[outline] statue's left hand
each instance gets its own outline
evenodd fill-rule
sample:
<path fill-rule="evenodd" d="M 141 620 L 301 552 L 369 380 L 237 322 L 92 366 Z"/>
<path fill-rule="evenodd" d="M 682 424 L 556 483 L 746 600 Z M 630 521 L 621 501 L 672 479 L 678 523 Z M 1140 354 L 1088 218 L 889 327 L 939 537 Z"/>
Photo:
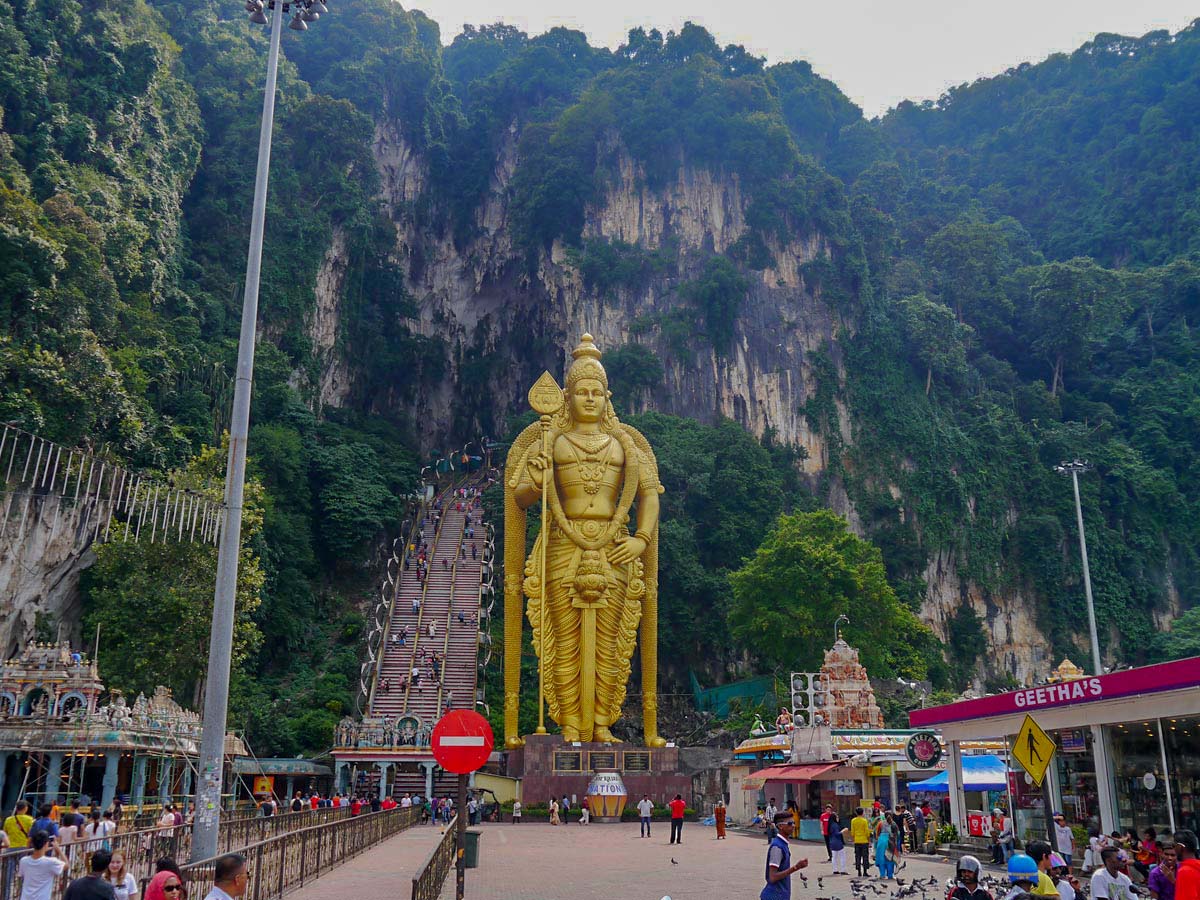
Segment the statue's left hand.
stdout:
<path fill-rule="evenodd" d="M 610 562 L 617 565 L 625 565 L 640 557 L 644 552 L 647 546 L 645 541 L 635 536 L 630 536 L 616 547 L 609 555 Z"/>

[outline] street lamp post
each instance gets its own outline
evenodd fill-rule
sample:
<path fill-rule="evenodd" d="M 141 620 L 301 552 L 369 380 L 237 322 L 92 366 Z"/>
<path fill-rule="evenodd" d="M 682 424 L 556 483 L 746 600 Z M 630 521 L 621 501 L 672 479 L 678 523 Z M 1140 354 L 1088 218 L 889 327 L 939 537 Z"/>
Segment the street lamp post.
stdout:
<path fill-rule="evenodd" d="M 849 618 L 844 614 L 840 614 L 835 620 L 834 627 L 835 645 L 839 639 L 839 627 L 841 623 L 851 624 Z"/>
<path fill-rule="evenodd" d="M 284 12 L 293 13 L 289 28 L 302 32 L 327 9 L 323 0 L 245 0 L 252 23 L 267 24 L 266 9 L 271 11 L 268 62 L 261 122 L 233 405 L 231 419 L 224 502 L 224 522 L 220 537 L 203 720 L 192 846 L 192 861 L 216 856 L 220 821 L 224 755 L 240 541 L 253 366 L 265 216 L 280 43 Z"/>
<path fill-rule="evenodd" d="M 1100 651 L 1091 583 L 1078 479 L 1080 473 L 1090 471 L 1092 467 L 1088 462 L 1076 459 L 1056 466 L 1055 471 L 1063 475 L 1070 475 L 1072 480 L 1079 536 L 1092 654 L 1093 674 L 1100 677 L 1104 672 Z M 1091 728 L 1098 801 L 1102 832 L 1109 833 L 1115 829 L 1117 824 L 1108 740 L 1103 726 L 1092 724 Z"/>
<path fill-rule="evenodd" d="M 1064 475 L 1070 474 L 1072 480 L 1077 518 L 1084 584 L 1089 626 L 1093 665 L 1093 673 L 1098 676 L 1104 674 L 1099 644 L 1084 527 L 1078 479 L 1079 473 L 1090 471 L 1092 466 L 1084 460 L 1074 460 L 1057 465 L 1054 471 Z"/>

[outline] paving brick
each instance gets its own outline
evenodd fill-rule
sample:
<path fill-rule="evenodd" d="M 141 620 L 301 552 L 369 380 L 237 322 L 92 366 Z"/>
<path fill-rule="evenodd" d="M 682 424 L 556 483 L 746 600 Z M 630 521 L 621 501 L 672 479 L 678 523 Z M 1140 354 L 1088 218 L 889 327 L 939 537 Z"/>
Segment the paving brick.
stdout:
<path fill-rule="evenodd" d="M 727 900 L 756 898 L 762 888 L 767 841 L 761 836 L 730 832 L 726 841 L 716 841 L 714 828 L 688 822 L 684 827 L 684 843 L 670 846 L 668 825 L 656 823 L 651 838 L 640 839 L 638 824 L 579 826 L 575 821 L 558 827 L 541 824 L 487 824 L 476 827 L 481 833 L 480 868 L 466 870 L 466 897 L 470 900 L 662 900 Z M 290 896 L 298 900 L 384 900 L 403 900 L 409 896 L 412 875 L 441 836 L 441 828 L 422 826 L 406 831 Z M 793 859 L 809 858 L 808 885 L 793 877 L 793 900 L 851 900 L 850 876 L 832 876 L 822 844 L 794 841 Z M 952 872 L 950 864 L 930 857 L 908 857 L 901 879 L 937 877 L 939 885 L 927 887 L 928 897 L 916 895 L 915 900 L 939 900 L 946 895 L 942 883 Z M 450 871 L 440 900 L 454 899 L 454 873 Z M 892 888 L 873 881 L 882 890 L 878 896 L 867 889 L 868 900 L 887 900 Z"/>

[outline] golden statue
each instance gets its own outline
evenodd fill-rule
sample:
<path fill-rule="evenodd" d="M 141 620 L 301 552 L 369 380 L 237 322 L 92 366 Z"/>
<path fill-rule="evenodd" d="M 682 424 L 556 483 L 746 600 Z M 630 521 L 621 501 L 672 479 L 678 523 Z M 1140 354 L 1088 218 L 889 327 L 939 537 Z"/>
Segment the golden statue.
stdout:
<path fill-rule="evenodd" d="M 656 705 L 658 520 L 660 487 L 654 454 L 642 433 L 619 422 L 611 404 L 607 377 L 591 335 L 584 334 L 568 371 L 565 391 L 545 372 L 529 392 L 530 404 L 542 417 L 523 431 L 509 450 L 505 483 L 505 743 L 518 748 L 518 700 L 523 602 L 525 598 L 539 665 L 539 688 L 551 715 L 567 741 L 615 742 L 610 727 L 619 719 L 640 623 L 644 733 L 648 747 L 666 744 L 658 735 Z M 526 509 L 541 502 L 541 530 L 526 558 Z M 635 533 L 629 531 L 630 511 L 637 501 Z M 538 733 L 545 732 L 540 697 Z"/>

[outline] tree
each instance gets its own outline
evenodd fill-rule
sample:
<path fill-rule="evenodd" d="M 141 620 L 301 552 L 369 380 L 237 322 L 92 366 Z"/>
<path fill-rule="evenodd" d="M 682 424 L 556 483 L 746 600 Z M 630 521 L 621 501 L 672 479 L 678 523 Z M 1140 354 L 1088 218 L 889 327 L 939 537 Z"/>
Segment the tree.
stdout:
<path fill-rule="evenodd" d="M 968 369 L 966 345 L 973 331 L 969 326 L 960 323 L 946 306 L 930 300 L 925 294 L 917 294 L 902 299 L 898 304 L 902 327 L 908 342 L 909 353 L 926 369 L 925 390 L 926 396 L 930 393 L 935 370 L 939 376 L 958 379 L 963 377 Z"/>
<path fill-rule="evenodd" d="M 356 443 L 316 449 L 313 459 L 313 469 L 320 509 L 320 527 L 325 547 L 336 560 L 354 554 L 389 521 L 398 518 L 398 500 L 384 482 L 378 454 L 366 444 Z"/>
<path fill-rule="evenodd" d="M 749 283 L 728 257 L 717 255 L 708 259 L 699 278 L 681 285 L 679 292 L 681 296 L 696 306 L 703 313 L 707 335 L 715 350 L 721 355 L 728 352 L 733 340 L 736 320 L 749 289 Z"/>
<path fill-rule="evenodd" d="M 651 349 L 640 344 L 628 344 L 604 353 L 604 364 L 614 391 L 614 402 L 621 413 L 630 412 L 634 402 L 661 385 L 664 374 L 662 363 Z"/>
<path fill-rule="evenodd" d="M 780 517 L 755 554 L 729 576 L 733 595 L 730 623 L 733 637 L 768 666 L 814 670 L 821 664 L 823 648 L 829 645 L 833 620 L 844 613 L 852 621 L 843 631 L 859 649 L 865 666 L 871 674 L 923 678 L 928 674 L 924 658 L 911 653 L 913 645 L 926 642 L 930 634 L 898 600 L 887 579 L 879 548 L 850 532 L 846 521 L 827 509 Z"/>
<path fill-rule="evenodd" d="M 1022 259 L 1022 244 L 1028 244 L 1028 238 L 1015 220 L 1009 219 L 994 223 L 962 219 L 946 226 L 930 237 L 925 243 L 925 256 L 931 268 L 934 288 L 945 303 L 954 309 L 960 322 L 969 322 L 981 327 L 993 327 L 1011 317 L 1012 305 L 1004 289 L 1004 280 Z"/>
<path fill-rule="evenodd" d="M 1065 263 L 1052 263 L 1021 272 L 1028 280 L 1030 307 L 1027 320 L 1026 336 L 1030 347 L 1051 369 L 1050 394 L 1055 397 L 1062 388 L 1065 368 L 1085 365 L 1099 342 L 1108 336 L 1119 324 L 1127 305 L 1122 276 L 1087 259 L 1075 259 Z"/>
<path fill-rule="evenodd" d="M 216 573 L 217 547 L 203 543 L 175 542 L 151 543 L 144 538 L 136 543 L 115 539 L 96 548 L 97 561 L 80 579 L 84 606 L 83 633 L 101 632 L 99 665 L 109 686 L 131 693 L 150 693 L 159 685 L 168 686 L 183 703 L 198 708 L 206 673 Z M 262 489 L 251 480 L 246 489 L 238 572 L 232 668 L 243 671 L 259 647 L 261 633 L 252 618 L 259 605 L 264 578 L 254 546 L 262 525 Z M 224 453 L 207 447 L 187 469 L 170 473 L 175 486 L 201 491 L 212 502 L 220 503 L 221 485 L 203 487 L 223 467 Z"/>
<path fill-rule="evenodd" d="M 1182 659 L 1200 655 L 1200 606 L 1191 608 L 1174 620 L 1169 631 L 1161 635 L 1159 642 L 1159 656 L 1165 660 Z"/>

